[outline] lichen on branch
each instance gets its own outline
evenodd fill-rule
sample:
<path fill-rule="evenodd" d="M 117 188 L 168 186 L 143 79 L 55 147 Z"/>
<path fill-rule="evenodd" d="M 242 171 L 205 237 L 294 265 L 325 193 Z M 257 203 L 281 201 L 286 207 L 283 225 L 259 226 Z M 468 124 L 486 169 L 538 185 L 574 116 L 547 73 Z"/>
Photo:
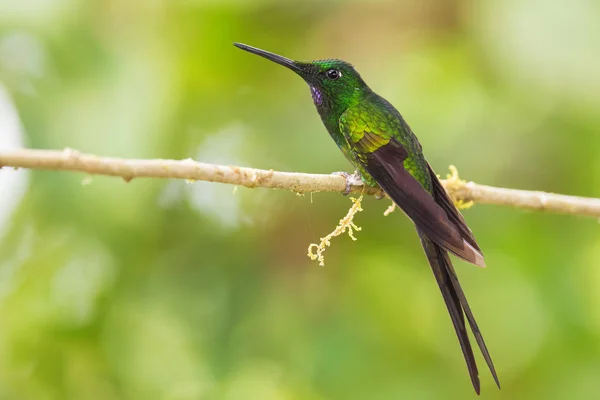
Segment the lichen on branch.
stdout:
<path fill-rule="evenodd" d="M 320 239 L 322 241 L 318 244 L 310 244 L 308 248 L 308 257 L 312 260 L 317 260 L 320 266 L 325 266 L 325 261 L 323 253 L 331 244 L 331 239 L 341 235 L 347 231 L 349 236 L 354 242 L 358 239 L 354 236 L 354 231 L 360 231 L 362 228 L 356 225 L 353 220 L 355 216 L 358 212 L 362 211 L 361 204 L 363 198 L 363 194 L 357 199 L 352 197 L 350 198 L 353 203 L 347 214 L 340 220 L 338 225 L 331 233 Z"/>
<path fill-rule="evenodd" d="M 460 179 L 457 168 L 453 165 L 449 165 L 449 169 L 450 173 L 446 175 L 445 184 L 444 186 L 446 190 L 450 195 L 455 205 L 459 209 L 469 209 L 475 204 L 473 200 L 465 200 L 457 197 L 455 193 L 458 193 L 460 189 L 468 184 L 467 181 Z"/>

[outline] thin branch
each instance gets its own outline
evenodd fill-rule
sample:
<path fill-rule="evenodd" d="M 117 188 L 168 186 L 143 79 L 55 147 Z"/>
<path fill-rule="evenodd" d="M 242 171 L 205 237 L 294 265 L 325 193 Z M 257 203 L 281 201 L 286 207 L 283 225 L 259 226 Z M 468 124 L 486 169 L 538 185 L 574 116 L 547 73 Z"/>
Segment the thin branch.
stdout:
<path fill-rule="evenodd" d="M 27 149 L 9 150 L 0 151 L 0 168 L 7 167 L 80 172 L 90 175 L 104 175 L 120 177 L 128 182 L 135 178 L 175 178 L 196 181 L 207 181 L 237 185 L 250 188 L 259 187 L 283 189 L 298 193 L 321 192 L 345 192 L 345 178 L 339 175 L 292 173 L 233 166 L 227 166 L 196 162 L 190 159 L 183 160 L 143 159 L 127 159 L 95 156 L 68 149 L 61 151 Z M 507 206 L 524 209 L 545 211 L 600 218 L 600 199 L 570 196 L 551 193 L 501 188 L 477 184 L 460 180 L 453 169 L 453 174 L 441 182 L 455 200 L 462 204 L 471 202 Z M 364 190 L 361 184 L 351 186 L 352 192 L 360 193 Z M 367 194 L 382 194 L 378 189 L 369 189 Z"/>

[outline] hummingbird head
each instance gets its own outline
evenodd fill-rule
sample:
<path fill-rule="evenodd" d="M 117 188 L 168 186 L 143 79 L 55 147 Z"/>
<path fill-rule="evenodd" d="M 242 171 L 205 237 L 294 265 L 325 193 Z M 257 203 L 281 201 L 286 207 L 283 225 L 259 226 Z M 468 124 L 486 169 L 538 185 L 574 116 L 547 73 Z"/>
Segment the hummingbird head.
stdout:
<path fill-rule="evenodd" d="M 240 43 L 233 43 L 236 47 L 265 58 L 290 69 L 302 77 L 310 87 L 313 100 L 320 112 L 331 109 L 343 111 L 350 105 L 358 102 L 370 90 L 352 65 L 342 60 L 332 59 L 309 61 L 305 62 L 295 61 L 276 54 Z"/>

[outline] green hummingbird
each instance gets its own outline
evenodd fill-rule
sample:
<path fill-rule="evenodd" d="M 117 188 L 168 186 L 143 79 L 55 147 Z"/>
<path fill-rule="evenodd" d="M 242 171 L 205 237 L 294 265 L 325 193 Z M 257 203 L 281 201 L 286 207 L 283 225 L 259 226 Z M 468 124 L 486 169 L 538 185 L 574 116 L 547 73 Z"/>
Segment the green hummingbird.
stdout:
<path fill-rule="evenodd" d="M 233 43 L 236 47 L 265 58 L 290 69 L 303 78 L 310 88 L 314 104 L 328 132 L 345 156 L 354 166 L 365 185 L 381 188 L 414 223 L 426 255 L 445 302 L 463 353 L 471 380 L 476 393 L 480 394 L 480 384 L 477 366 L 466 328 L 465 316 L 498 388 L 500 384 L 492 360 L 450 260 L 449 253 L 477 266 L 485 267 L 483 254 L 471 231 L 424 156 L 419 141 L 401 115 L 392 104 L 372 91 L 351 64 L 337 59 L 329 59 L 306 62 L 295 61 L 273 53 L 239 43 Z M 348 174 L 346 195 L 349 191 Z"/>

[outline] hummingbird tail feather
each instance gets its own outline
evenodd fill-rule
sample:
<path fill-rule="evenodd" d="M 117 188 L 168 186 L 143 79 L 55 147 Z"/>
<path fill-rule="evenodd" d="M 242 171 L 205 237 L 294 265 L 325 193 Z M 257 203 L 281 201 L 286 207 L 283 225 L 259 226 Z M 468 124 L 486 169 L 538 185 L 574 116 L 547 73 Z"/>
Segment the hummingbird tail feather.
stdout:
<path fill-rule="evenodd" d="M 484 341 L 455 272 L 450 260 L 448 252 L 435 243 L 419 230 L 418 231 L 419 236 L 426 255 L 441 292 L 449 313 L 462 350 L 474 389 L 478 395 L 480 392 L 480 384 L 477 367 L 473 352 L 468 335 L 465 322 L 465 316 L 487 364 L 499 389 L 500 384 L 492 361 Z"/>

